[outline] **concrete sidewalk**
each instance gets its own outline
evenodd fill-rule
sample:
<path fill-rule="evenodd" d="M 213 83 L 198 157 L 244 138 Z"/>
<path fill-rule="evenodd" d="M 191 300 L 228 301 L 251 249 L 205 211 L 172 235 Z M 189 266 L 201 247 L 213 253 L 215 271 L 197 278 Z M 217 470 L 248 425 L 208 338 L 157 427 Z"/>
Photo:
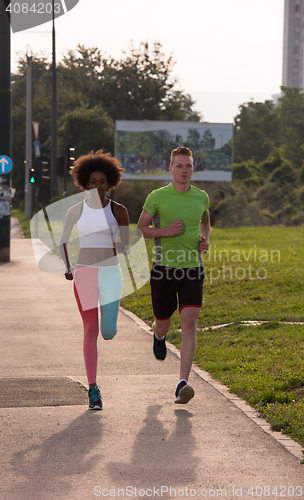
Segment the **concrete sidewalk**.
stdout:
<path fill-rule="evenodd" d="M 86 381 L 82 352 L 82 324 L 72 291 L 72 284 L 59 275 L 47 274 L 37 270 L 30 239 L 11 239 L 11 262 L 0 264 L 1 300 L 0 347 L 1 351 L 0 387 L 10 388 L 11 405 L 7 393 L 0 409 L 1 449 L 0 498 L 4 500 L 87 500 L 97 498 L 177 498 L 216 497 L 253 499 L 258 498 L 302 498 L 304 490 L 304 465 L 300 465 L 301 447 L 279 433 L 271 433 L 268 425 L 255 416 L 254 411 L 201 370 L 194 368 L 189 379 L 196 392 L 195 398 L 186 406 L 174 405 L 174 392 L 179 376 L 179 361 L 173 346 L 164 362 L 155 361 L 152 351 L 152 338 L 148 327 L 131 314 L 120 311 L 117 336 L 111 341 L 99 340 L 98 382 L 103 396 L 104 410 L 100 412 L 89 411 L 83 387 Z M 62 397 L 62 387 L 66 396 L 66 405 Z"/>

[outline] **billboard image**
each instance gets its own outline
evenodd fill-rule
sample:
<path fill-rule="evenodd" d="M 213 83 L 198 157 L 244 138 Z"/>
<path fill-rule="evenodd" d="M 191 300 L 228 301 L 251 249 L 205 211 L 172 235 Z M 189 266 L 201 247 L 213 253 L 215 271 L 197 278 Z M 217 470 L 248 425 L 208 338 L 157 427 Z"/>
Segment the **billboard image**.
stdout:
<path fill-rule="evenodd" d="M 115 121 L 115 153 L 125 171 L 123 177 L 125 179 L 140 179 L 171 180 L 172 176 L 169 171 L 170 154 L 173 149 L 182 146 L 186 146 L 193 152 L 194 164 L 194 172 L 191 180 L 198 181 L 232 181 L 233 147 L 233 124 L 207 123 L 198 122 L 146 121 Z"/>

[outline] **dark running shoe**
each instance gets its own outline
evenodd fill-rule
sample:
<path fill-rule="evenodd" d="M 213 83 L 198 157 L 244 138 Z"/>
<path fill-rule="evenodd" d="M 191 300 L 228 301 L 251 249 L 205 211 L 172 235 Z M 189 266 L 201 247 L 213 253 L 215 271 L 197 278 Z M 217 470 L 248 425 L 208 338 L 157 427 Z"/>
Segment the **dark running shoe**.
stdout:
<path fill-rule="evenodd" d="M 91 387 L 88 392 L 89 396 L 89 409 L 92 410 L 101 410 L 103 407 L 102 400 L 99 388 L 98 386 L 94 386 L 96 387 Z"/>
<path fill-rule="evenodd" d="M 153 352 L 157 360 L 165 360 L 167 352 L 166 343 L 166 337 L 165 337 L 161 340 L 158 339 L 154 333 Z"/>
<path fill-rule="evenodd" d="M 178 404 L 187 404 L 194 396 L 194 390 L 191 386 L 187 384 L 187 382 L 183 380 L 178 385 L 175 394 L 176 398 L 174 402 Z"/>

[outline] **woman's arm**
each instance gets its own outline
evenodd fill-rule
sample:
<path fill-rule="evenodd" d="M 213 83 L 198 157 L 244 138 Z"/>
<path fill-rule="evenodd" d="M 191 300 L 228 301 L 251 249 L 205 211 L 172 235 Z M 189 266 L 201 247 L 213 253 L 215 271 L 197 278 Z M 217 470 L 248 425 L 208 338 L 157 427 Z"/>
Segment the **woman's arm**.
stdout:
<path fill-rule="evenodd" d="M 68 248 L 68 244 L 71 233 L 73 228 L 80 216 L 82 208 L 82 202 L 72 207 L 67 211 L 64 224 L 63 230 L 59 244 L 60 253 L 62 259 L 65 264 L 67 270 L 65 274 L 66 279 L 71 280 L 73 279 L 73 269 L 71 265 L 70 260 Z"/>
<path fill-rule="evenodd" d="M 127 209 L 122 205 L 116 202 L 112 201 L 114 214 L 119 226 L 119 229 L 121 242 L 116 243 L 115 247 L 118 253 L 124 252 L 129 253 L 130 247 L 129 221 L 129 217 Z"/>

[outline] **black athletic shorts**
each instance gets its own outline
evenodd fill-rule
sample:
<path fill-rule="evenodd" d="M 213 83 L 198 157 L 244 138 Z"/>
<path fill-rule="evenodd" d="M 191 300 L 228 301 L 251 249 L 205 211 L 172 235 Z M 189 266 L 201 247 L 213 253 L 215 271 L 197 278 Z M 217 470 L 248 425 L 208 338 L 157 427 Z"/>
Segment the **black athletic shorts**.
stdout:
<path fill-rule="evenodd" d="M 199 308 L 202 306 L 203 292 L 203 282 L 205 275 L 203 267 L 191 268 L 172 268 L 159 265 L 154 263 L 151 270 L 151 277 L 150 281 L 151 289 L 152 304 L 154 315 L 157 319 L 165 320 L 171 317 L 173 313 L 177 308 L 177 295 L 178 297 L 179 312 L 185 307 L 190 306 Z"/>

